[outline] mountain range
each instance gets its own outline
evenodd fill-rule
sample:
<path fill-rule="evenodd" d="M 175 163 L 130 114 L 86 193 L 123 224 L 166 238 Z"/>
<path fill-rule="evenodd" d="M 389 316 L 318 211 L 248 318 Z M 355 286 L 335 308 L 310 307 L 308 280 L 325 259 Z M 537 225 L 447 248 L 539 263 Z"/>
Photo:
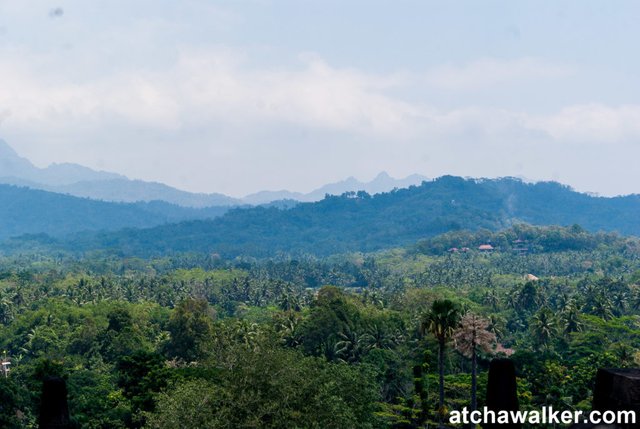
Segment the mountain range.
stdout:
<path fill-rule="evenodd" d="M 23 187 L 8 185 L 0 185 L 0 240 L 23 234 L 47 234 L 53 237 L 63 237 L 69 234 L 84 231 L 105 231 L 136 227 L 141 228 L 193 219 L 210 219 L 224 214 L 229 208 L 217 206 L 205 208 L 184 207 L 161 201 L 130 203 L 118 203 L 94 200 Z"/>
<path fill-rule="evenodd" d="M 566 186 L 553 182 L 528 183 L 518 178 L 486 179 L 466 179 L 447 175 L 431 181 L 417 174 L 398 181 L 383 172 L 370 182 L 361 182 L 352 177 L 305 194 L 286 191 L 263 191 L 238 200 L 221 194 L 193 194 L 163 184 L 133 180 L 118 174 L 94 170 L 75 164 L 56 164 L 39 169 L 0 140 L 0 240 L 5 250 L 33 241 L 69 251 L 109 250 L 132 255 L 162 255 L 178 252 L 196 252 L 215 253 L 230 257 L 243 255 L 260 257 L 283 253 L 308 253 L 325 255 L 338 252 L 371 251 L 414 242 L 449 231 L 486 229 L 494 231 L 520 223 L 539 225 L 580 225 L 590 231 L 610 231 L 640 236 L 640 195 L 606 198 L 577 192 Z"/>
<path fill-rule="evenodd" d="M 189 220 L 177 223 L 161 223 L 150 228 L 144 226 L 135 211 L 141 208 L 126 206 L 129 211 L 122 213 L 134 219 L 133 227 L 117 231 L 88 232 L 59 234 L 56 239 L 19 237 L 7 245 L 7 249 L 35 240 L 39 244 L 46 243 L 54 248 L 73 252 L 110 251 L 129 256 L 159 256 L 183 252 L 216 254 L 231 258 L 239 256 L 267 257 L 282 254 L 309 254 L 324 255 L 356 251 L 371 251 L 409 244 L 447 232 L 484 229 L 498 231 L 516 224 L 549 225 L 580 225 L 589 231 L 609 231 L 640 236 L 640 195 L 606 198 L 579 193 L 566 186 L 553 182 L 526 183 L 517 178 L 487 179 L 467 179 L 451 176 L 445 176 L 419 185 L 374 195 L 363 193 L 346 193 L 340 196 L 329 196 L 318 202 L 300 203 L 290 208 L 264 207 L 233 208 L 220 216 L 203 220 Z M 76 226 L 95 214 L 83 212 L 79 206 L 66 214 L 78 221 L 66 224 Z M 119 219 L 123 224 L 129 217 Z"/>
<path fill-rule="evenodd" d="M 263 191 L 248 195 L 242 199 L 243 203 L 254 205 L 259 205 L 274 201 L 285 200 L 291 200 L 303 202 L 313 202 L 322 200 L 327 195 L 340 195 L 346 192 L 360 191 L 364 191 L 372 195 L 393 190 L 421 184 L 423 181 L 430 180 L 426 177 L 418 174 L 414 174 L 402 179 L 395 179 L 385 172 L 381 172 L 372 180 L 368 182 L 364 182 L 360 181 L 354 177 L 350 177 L 342 181 L 325 185 L 308 193 L 291 192 L 286 190 L 276 191 Z"/>
<path fill-rule="evenodd" d="M 213 206 L 229 206 L 243 204 L 239 200 L 220 194 L 199 194 L 179 190 L 160 183 L 131 180 L 120 174 L 94 170 L 80 165 L 67 163 L 59 164 L 53 164 L 45 168 L 38 168 L 27 159 L 19 156 L 6 142 L 0 139 L 0 183 L 21 186 L 36 189 L 105 201 L 118 202 L 146 202 L 159 200 L 182 206 L 199 208 Z"/>
<path fill-rule="evenodd" d="M 45 168 L 38 168 L 27 159 L 18 155 L 6 142 L 0 139 L 0 184 L 7 184 L 81 197 L 112 202 L 140 202 L 161 201 L 185 207 L 200 208 L 219 206 L 227 207 L 245 205 L 260 205 L 282 200 L 289 200 L 305 202 L 318 201 L 328 194 L 339 195 L 345 192 L 363 190 L 372 194 L 389 191 L 395 188 L 402 188 L 421 183 L 426 177 L 415 174 L 402 179 L 394 179 L 385 172 L 381 173 L 370 182 L 362 182 L 352 177 L 342 181 L 325 185 L 308 193 L 291 192 L 286 190 L 276 191 L 262 191 L 248 195 L 243 198 L 235 198 L 218 193 L 193 193 L 177 189 L 161 183 L 130 179 L 120 174 L 94 170 L 80 165 L 67 163 L 51 165 Z"/>

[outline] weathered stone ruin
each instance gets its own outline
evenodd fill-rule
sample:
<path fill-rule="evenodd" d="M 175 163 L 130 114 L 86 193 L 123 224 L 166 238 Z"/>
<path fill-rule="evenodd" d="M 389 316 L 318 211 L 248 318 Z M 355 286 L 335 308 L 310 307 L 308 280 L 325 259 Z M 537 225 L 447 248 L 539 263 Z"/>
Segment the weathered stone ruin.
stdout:
<path fill-rule="evenodd" d="M 67 400 L 67 390 L 65 381 L 59 377 L 47 377 L 43 383 L 40 414 L 39 419 L 39 429 L 71 429 L 68 405 Z"/>

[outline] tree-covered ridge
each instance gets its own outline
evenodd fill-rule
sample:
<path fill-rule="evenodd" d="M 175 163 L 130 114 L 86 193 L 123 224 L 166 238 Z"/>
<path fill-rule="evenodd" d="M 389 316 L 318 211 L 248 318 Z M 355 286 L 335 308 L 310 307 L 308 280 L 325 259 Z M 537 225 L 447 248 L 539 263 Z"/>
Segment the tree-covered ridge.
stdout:
<path fill-rule="evenodd" d="M 82 250 L 113 249 L 123 254 L 147 256 L 191 251 L 216 253 L 228 257 L 247 255 L 262 257 L 285 253 L 309 253 L 321 255 L 355 251 L 371 251 L 406 244 L 451 231 L 486 229 L 496 231 L 518 223 L 541 225 L 566 225 L 579 224 L 589 231 L 616 231 L 620 233 L 640 235 L 640 195 L 603 199 L 579 193 L 556 183 L 527 184 L 517 179 L 475 180 L 447 176 L 421 185 L 371 196 L 363 192 L 329 196 L 320 202 L 299 204 L 287 210 L 263 207 L 233 210 L 219 218 L 206 221 L 194 221 L 140 230 L 127 230 L 115 233 L 78 236 L 66 246 Z"/>
<path fill-rule="evenodd" d="M 640 240 L 636 238 L 627 238 L 611 232 L 602 232 L 592 233 L 576 224 L 569 227 L 549 226 L 542 227 L 525 224 L 517 224 L 507 229 L 499 231 L 482 230 L 472 231 L 453 231 L 432 238 L 419 241 L 414 247 L 415 252 L 430 254 L 441 254 L 447 252 L 461 252 L 477 250 L 482 246 L 490 245 L 493 250 L 500 252 L 515 252 L 521 254 L 570 251 L 587 251 L 594 250 L 600 247 L 612 249 L 622 252 L 637 251 L 640 245 Z"/>
<path fill-rule="evenodd" d="M 225 256 L 249 255 L 261 257 L 284 253 L 310 253 L 322 255 L 354 251 L 369 251 L 403 245 L 451 231 L 486 229 L 496 231 L 515 224 L 560 225 L 580 224 L 589 231 L 615 231 L 625 234 L 640 235 L 640 196 L 600 198 L 578 193 L 556 183 L 526 184 L 517 179 L 475 180 L 446 176 L 421 185 L 371 196 L 363 192 L 329 196 L 320 202 L 236 209 L 219 218 L 228 208 L 191 209 L 160 202 L 128 204 L 110 203 L 9 186 L 0 185 L 0 238 L 23 235 L 3 248 L 23 250 L 33 244 L 80 250 L 112 249 L 127 255 L 149 256 L 190 251 L 215 253 Z M 210 219 L 174 223 L 189 219 Z M 123 229 L 116 232 L 96 232 Z"/>
<path fill-rule="evenodd" d="M 185 208 L 160 201 L 142 203 L 116 203 L 94 200 L 21 187 L 0 184 L 0 240 L 25 234 L 47 234 L 54 237 L 61 237 L 82 231 L 116 230 L 128 227 L 137 227 L 141 228 L 196 218 L 212 218 L 220 215 L 227 211 L 227 207 L 211 207 L 204 209 Z"/>
<path fill-rule="evenodd" d="M 370 254 L 354 253 L 320 258 L 312 256 L 264 259 L 240 258 L 230 260 L 207 254 L 185 254 L 154 259 L 39 254 L 0 258 L 0 348 L 13 363 L 9 377 L 0 379 L 0 427 L 33 427 L 38 411 L 40 379 L 55 373 L 67 379 L 71 414 L 77 427 L 97 428 L 138 427 L 156 428 L 249 427 L 417 428 L 439 420 L 443 412 L 474 403 L 483 406 L 488 361 L 492 356 L 511 355 L 517 366 L 522 407 L 531 409 L 550 404 L 559 409 L 588 409 L 595 370 L 599 367 L 640 365 L 640 252 L 637 240 L 609 234 L 591 234 L 579 228 L 532 227 L 521 225 L 504 231 L 435 237 L 433 243 L 459 239 L 492 240 L 497 248 L 521 238 L 541 248 L 525 253 L 504 249 L 492 253 L 435 251 L 421 244 Z M 580 237 L 582 245 L 563 249 L 563 245 Z M 438 405 L 442 385 L 443 408 Z M 544 248 L 549 241 L 560 246 Z"/>

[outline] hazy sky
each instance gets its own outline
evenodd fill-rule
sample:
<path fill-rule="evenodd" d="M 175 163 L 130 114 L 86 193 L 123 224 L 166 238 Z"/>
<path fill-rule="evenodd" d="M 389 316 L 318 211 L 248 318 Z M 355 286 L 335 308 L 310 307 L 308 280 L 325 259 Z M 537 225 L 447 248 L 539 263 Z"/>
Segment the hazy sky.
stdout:
<path fill-rule="evenodd" d="M 396 177 L 418 172 L 432 178 L 444 174 L 480 177 L 513 176 L 557 180 L 581 190 L 606 194 L 640 193 L 640 33 L 638 1 L 524 1 L 224 0 L 72 0 L 66 1 L 0 0 L 0 137 L 41 167 L 53 162 L 73 162 L 194 191 L 221 192 L 237 196 L 263 189 L 288 189 L 302 192 L 351 175 L 367 181 L 383 169 Z"/>

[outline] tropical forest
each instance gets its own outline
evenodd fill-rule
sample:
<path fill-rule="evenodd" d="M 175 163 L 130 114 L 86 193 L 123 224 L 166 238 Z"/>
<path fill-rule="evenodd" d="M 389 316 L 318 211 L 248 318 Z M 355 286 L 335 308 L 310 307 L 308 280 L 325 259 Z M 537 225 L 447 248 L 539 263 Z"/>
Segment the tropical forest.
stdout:
<path fill-rule="evenodd" d="M 449 410 L 484 406 L 489 362 L 498 356 L 515 362 L 520 409 L 536 409 L 549 404 L 561 409 L 590 409 L 596 370 L 603 367 L 631 367 L 640 365 L 640 240 L 611 233 L 591 233 L 577 225 L 564 227 L 517 224 L 502 230 L 451 231 L 405 245 L 372 252 L 350 252 L 324 256 L 283 254 L 265 258 L 246 256 L 225 258 L 216 253 L 177 253 L 160 257 L 119 256 L 113 252 L 98 251 L 79 254 L 52 249 L 19 253 L 8 252 L 0 260 L 0 345 L 6 373 L 0 380 L 0 426 L 8 428 L 37 427 L 43 379 L 54 376 L 66 380 L 71 428 L 437 428 Z"/>

